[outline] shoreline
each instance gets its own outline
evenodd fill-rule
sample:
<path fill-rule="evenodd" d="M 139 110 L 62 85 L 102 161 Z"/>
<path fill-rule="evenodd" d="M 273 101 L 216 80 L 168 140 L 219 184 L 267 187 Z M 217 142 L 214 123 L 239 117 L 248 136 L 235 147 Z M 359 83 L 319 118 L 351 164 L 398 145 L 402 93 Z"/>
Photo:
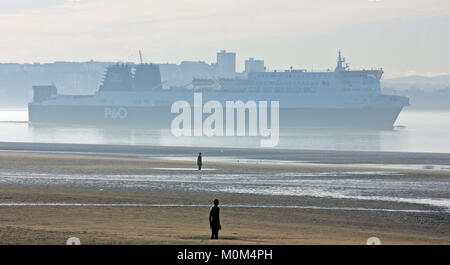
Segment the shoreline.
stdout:
<path fill-rule="evenodd" d="M 130 145 L 106 144 L 80 144 L 56 143 L 15 142 L 0 142 L 0 152 L 9 152 L 13 151 L 22 152 L 48 153 L 63 154 L 77 154 L 85 155 L 130 158 L 140 158 L 154 155 L 161 156 L 167 155 L 190 156 L 195 155 L 199 149 L 211 156 L 222 156 L 226 157 L 231 156 L 248 158 L 253 157 L 259 159 L 263 159 L 267 157 L 272 157 L 273 159 L 299 161 L 308 161 L 325 164 L 330 163 L 386 163 L 390 164 L 395 163 L 405 164 L 416 163 L 430 163 L 446 165 L 450 165 L 450 153 L 414 152 L 363 151 L 311 150 L 277 149 L 279 148 L 242 148 L 220 147 L 195 147 L 173 146 Z M 279 159 L 284 157 L 290 159 Z"/>
<path fill-rule="evenodd" d="M 42 187 L 55 188 L 117 190 L 160 192 L 179 192 L 193 194 L 204 193 L 233 194 L 239 195 L 279 197 L 288 198 L 299 196 L 294 193 L 275 193 L 223 190 L 199 188 L 187 190 L 177 187 L 176 182 L 181 184 L 186 181 L 194 185 L 213 182 L 222 177 L 225 185 L 233 178 L 250 175 L 257 178 L 266 176 L 285 175 L 292 175 L 300 180 L 305 176 L 306 178 L 315 177 L 319 182 L 304 183 L 306 185 L 315 185 L 320 184 L 320 180 L 331 176 L 331 180 L 347 180 L 346 185 L 353 185 L 352 181 L 379 181 L 383 186 L 385 181 L 396 183 L 413 181 L 416 185 L 432 182 L 444 187 L 450 182 L 450 171 L 430 170 L 422 170 L 367 168 L 320 165 L 309 166 L 301 165 L 283 165 L 234 163 L 226 162 L 209 162 L 204 164 L 204 168 L 201 172 L 195 169 L 195 161 L 180 161 L 157 159 L 108 157 L 96 156 L 43 154 L 35 153 L 31 154 L 11 152 L 0 152 L 0 175 L 4 177 L 0 181 L 0 185 L 7 186 Z M 375 199 L 360 197 L 330 197 L 330 199 L 350 203 L 354 201 L 383 201 L 387 204 L 398 205 L 416 205 L 420 207 L 437 207 L 428 203 L 386 199 Z M 139 183 L 149 185 L 150 189 L 142 188 Z M 312 195 L 319 201 L 325 196 Z M 310 197 L 307 194 L 299 197 Z M 447 202 L 446 211 L 450 208 Z M 153 183 L 163 183 L 157 186 Z M 170 183 L 176 183 L 171 188 Z M 166 180 L 168 185 L 163 185 Z"/>
<path fill-rule="evenodd" d="M 369 237 L 376 236 L 385 244 L 450 244 L 450 226 L 448 222 L 449 213 L 435 206 L 397 201 L 368 200 L 306 196 L 272 195 L 229 192 L 222 192 L 215 190 L 192 190 L 182 184 L 181 189 L 150 188 L 168 178 L 169 183 L 184 183 L 183 178 L 177 182 L 172 182 L 171 178 L 192 176 L 198 184 L 206 184 L 222 176 L 241 177 L 249 174 L 265 176 L 294 172 L 300 176 L 311 171 L 315 175 L 328 172 L 332 174 L 354 174 L 346 177 L 351 181 L 379 179 L 385 181 L 411 181 L 418 184 L 432 182 L 447 184 L 450 180 L 450 172 L 430 170 L 385 170 L 381 169 L 345 167 L 252 164 L 221 162 L 209 162 L 205 164 L 206 170 L 201 172 L 200 179 L 196 179 L 199 174 L 192 161 L 177 161 L 142 158 L 50 154 L 46 153 L 20 153 L 12 152 L 0 152 L 0 170 L 3 174 L 0 178 L 0 244 L 63 244 L 71 236 L 79 237 L 82 244 L 364 244 Z M 210 241 L 207 219 L 209 206 L 214 198 L 220 199 L 222 227 L 218 241 Z M 148 176 L 157 176 L 156 182 L 148 182 L 149 189 L 130 185 L 119 176 L 131 177 L 138 184 Z M 107 186 L 116 181 L 120 186 Z"/>
<path fill-rule="evenodd" d="M 45 164 L 45 159 L 51 159 L 68 160 L 73 159 L 79 161 L 76 163 L 89 163 L 89 160 L 95 160 L 102 164 L 106 161 L 114 161 L 119 163 L 123 166 L 128 162 L 140 166 L 136 168 L 129 168 L 129 164 L 126 170 L 122 167 L 113 165 L 109 167 L 104 166 L 98 167 L 91 166 L 81 168 L 57 165 L 56 163 L 50 166 L 45 165 L 36 167 L 25 163 L 20 167 L 25 171 L 48 172 L 58 172 L 69 173 L 74 172 L 108 174 L 118 174 L 127 172 L 137 174 L 145 174 L 150 171 L 162 172 L 181 171 L 195 171 L 195 161 L 196 157 L 192 155 L 191 160 L 163 158 L 142 156 L 134 157 L 126 157 L 114 155 L 102 154 L 87 155 L 83 153 L 70 152 L 61 154 L 53 152 L 49 153 L 45 151 L 3 150 L 0 149 L 0 169 L 17 169 L 9 163 L 2 164 L 1 158 L 9 158 L 14 157 L 18 159 L 26 157 L 38 160 Z M 434 179 L 447 179 L 450 175 L 450 170 L 410 168 L 390 168 L 389 165 L 385 168 L 381 167 L 377 164 L 373 165 L 369 164 L 360 165 L 350 164 L 308 163 L 304 164 L 286 163 L 288 164 L 278 163 L 273 164 L 257 163 L 253 163 L 226 161 L 209 161 L 204 156 L 203 160 L 208 166 L 203 168 L 202 172 L 215 171 L 223 171 L 229 173 L 233 172 L 238 173 L 243 169 L 247 169 L 258 172 L 271 171 L 275 172 L 298 171 L 309 171 L 313 172 L 320 171 L 345 172 L 371 172 L 376 171 L 383 172 L 404 173 L 411 177 L 423 178 L 425 176 Z M 395 174 L 385 176 L 395 178 Z M 174 167 L 166 167 L 171 164 Z M 445 163 L 450 163 L 450 160 Z"/>

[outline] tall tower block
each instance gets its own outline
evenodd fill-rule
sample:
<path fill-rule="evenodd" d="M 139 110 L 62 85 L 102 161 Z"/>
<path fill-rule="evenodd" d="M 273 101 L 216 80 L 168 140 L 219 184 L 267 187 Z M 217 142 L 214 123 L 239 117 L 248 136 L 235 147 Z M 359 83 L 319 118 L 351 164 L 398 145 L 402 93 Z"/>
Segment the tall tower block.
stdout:
<path fill-rule="evenodd" d="M 236 71 L 236 53 L 232 52 L 226 52 L 225 50 L 221 50 L 221 51 L 217 53 L 217 65 L 216 63 L 217 70 L 217 74 L 219 77 L 226 78 L 231 78 L 235 77 Z"/>

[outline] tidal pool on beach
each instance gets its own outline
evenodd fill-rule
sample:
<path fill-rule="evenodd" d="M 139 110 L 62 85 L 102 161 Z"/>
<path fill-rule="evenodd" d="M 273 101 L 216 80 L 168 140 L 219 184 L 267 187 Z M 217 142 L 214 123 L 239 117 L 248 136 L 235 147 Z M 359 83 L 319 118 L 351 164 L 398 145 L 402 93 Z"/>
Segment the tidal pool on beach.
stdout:
<path fill-rule="evenodd" d="M 73 174 L 51 173 L 13 172 L 0 172 L 0 185 L 46 186 L 97 189 L 112 189 L 150 191 L 203 192 L 244 194 L 279 196 L 290 196 L 324 198 L 364 200 L 409 203 L 437 207 L 445 211 L 450 211 L 450 185 L 448 181 L 401 178 L 402 173 L 381 171 L 365 172 L 354 171 L 348 172 L 280 172 L 230 174 L 211 171 L 207 173 L 193 171 L 171 171 L 166 173 L 163 169 L 161 173 L 147 174 Z M 398 176 L 393 178 L 384 176 Z"/>

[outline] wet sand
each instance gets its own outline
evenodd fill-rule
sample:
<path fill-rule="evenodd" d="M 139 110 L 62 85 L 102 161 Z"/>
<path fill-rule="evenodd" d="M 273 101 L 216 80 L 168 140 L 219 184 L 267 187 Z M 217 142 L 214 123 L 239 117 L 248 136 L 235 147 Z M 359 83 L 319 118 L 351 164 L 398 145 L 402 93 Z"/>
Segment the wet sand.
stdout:
<path fill-rule="evenodd" d="M 68 238 L 74 236 L 81 239 L 82 244 L 364 244 L 369 237 L 375 236 L 380 238 L 382 244 L 450 244 L 449 214 L 430 207 L 420 207 L 431 211 L 422 212 L 340 210 L 339 207 L 348 207 L 378 209 L 418 209 L 415 204 L 360 200 L 343 200 L 308 197 L 255 195 L 200 192 L 143 191 L 128 189 L 92 189 L 70 185 L 66 187 L 1 184 L 0 189 L 0 204 L 24 202 L 79 203 L 100 203 L 104 206 L 12 206 L 0 205 L 0 244 L 64 244 Z M 0 152 L 0 171 L 91 174 L 95 173 L 110 174 L 150 174 L 168 171 L 164 168 L 192 168 L 192 162 L 157 160 L 134 158 L 32 153 Z M 330 170 L 357 170 L 353 168 L 318 166 L 232 164 L 231 163 L 209 163 L 204 167 L 215 169 L 202 174 L 226 172 L 242 173 L 249 172 L 268 172 Z M 223 229 L 219 235 L 221 240 L 209 241 L 208 206 L 216 196 L 221 200 L 221 220 Z M 400 177 L 419 179 L 435 179 L 441 181 L 450 181 L 450 173 L 445 171 L 403 171 L 409 174 Z M 226 207 L 235 204 L 246 205 L 289 205 L 323 207 L 331 207 L 323 209 L 258 208 Z M 122 203 L 201 205 L 189 207 L 165 206 L 161 207 L 147 206 L 107 206 Z M 400 178 L 388 175 L 384 178 Z M 191 171 L 181 171 L 187 174 Z"/>
<path fill-rule="evenodd" d="M 154 207 L 36 206 L 0 206 L 0 234 L 1 244 L 64 244 L 68 238 L 74 236 L 79 238 L 83 244 L 364 244 L 369 237 L 374 236 L 380 238 L 382 244 L 450 244 L 448 221 L 448 217 L 440 213 L 416 213 L 294 209 L 237 208 L 221 207 L 221 220 L 223 229 L 220 233 L 220 241 L 209 241 L 208 216 L 208 207 Z M 106 203 L 115 202 L 176 203 L 208 203 L 213 196 L 206 194 L 185 194 L 102 191 L 13 187 L 1 187 L 1 202 L 14 201 L 92 201 Z M 221 202 L 259 203 L 270 198 L 254 196 L 220 195 Z M 270 203 L 283 203 L 309 204 L 308 201 L 278 198 Z"/>
<path fill-rule="evenodd" d="M 0 142 L 0 151 L 51 153 L 62 155 L 78 154 L 80 155 L 118 157 L 128 158 L 167 157 L 179 156 L 190 157 L 194 154 L 200 152 L 204 153 L 206 158 L 217 156 L 261 160 L 267 159 L 272 160 L 307 161 L 324 164 L 356 164 L 361 163 L 414 164 L 431 164 L 450 165 L 450 153 L 426 153 L 402 152 L 349 151 L 317 150 L 299 150 L 279 149 L 231 148 L 193 147 L 157 146 L 125 145 L 81 144 L 43 143 L 32 143 Z"/>

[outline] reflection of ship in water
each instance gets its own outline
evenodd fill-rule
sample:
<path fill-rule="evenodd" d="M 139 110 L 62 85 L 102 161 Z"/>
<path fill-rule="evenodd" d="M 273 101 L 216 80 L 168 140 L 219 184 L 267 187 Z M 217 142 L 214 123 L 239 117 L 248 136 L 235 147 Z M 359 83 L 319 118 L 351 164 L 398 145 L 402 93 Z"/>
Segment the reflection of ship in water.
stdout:
<path fill-rule="evenodd" d="M 382 69 L 350 71 L 339 51 L 337 65 L 334 71 L 312 72 L 291 69 L 283 72 L 249 72 L 247 78 L 194 79 L 189 86 L 175 89 L 162 89 L 159 66 L 154 64 L 140 64 L 133 68 L 129 65 L 112 65 L 107 69 L 103 83 L 94 95 L 60 95 L 54 86 L 34 86 L 34 101 L 29 104 L 29 122 L 36 123 L 99 124 L 127 124 L 152 126 L 168 129 L 175 115 L 171 113 L 171 104 L 179 99 L 193 103 L 193 92 L 202 92 L 203 101 L 216 100 L 225 105 L 225 101 L 279 101 L 280 128 L 309 126 L 327 127 L 391 128 L 403 107 L 409 104 L 408 98 L 381 94 L 380 79 L 383 73 Z"/>
<path fill-rule="evenodd" d="M 109 144 L 155 146 L 220 147 L 243 148 L 259 148 L 260 138 L 248 136 L 242 137 L 176 137 L 172 135 L 169 129 L 157 129 L 140 126 L 112 126 L 106 125 L 102 126 L 80 125 L 46 124 L 27 124 L 31 142 L 94 144 Z M 402 150 L 409 145 L 407 132 L 400 130 L 369 130 L 354 128 L 283 128 L 281 132 L 277 148 L 303 150 L 354 150 L 373 151 Z"/>

